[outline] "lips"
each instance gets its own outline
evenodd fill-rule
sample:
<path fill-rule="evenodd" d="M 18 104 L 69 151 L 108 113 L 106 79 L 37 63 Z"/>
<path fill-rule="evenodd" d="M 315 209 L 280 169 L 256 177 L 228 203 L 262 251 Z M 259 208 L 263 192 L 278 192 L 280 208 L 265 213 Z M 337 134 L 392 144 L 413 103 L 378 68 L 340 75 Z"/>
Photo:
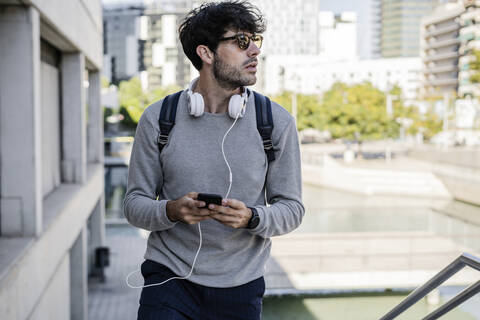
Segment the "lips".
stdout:
<path fill-rule="evenodd" d="M 258 61 L 254 61 L 250 63 L 245 66 L 245 69 L 249 72 L 256 72 L 257 70 L 256 66 L 257 68 Z"/>

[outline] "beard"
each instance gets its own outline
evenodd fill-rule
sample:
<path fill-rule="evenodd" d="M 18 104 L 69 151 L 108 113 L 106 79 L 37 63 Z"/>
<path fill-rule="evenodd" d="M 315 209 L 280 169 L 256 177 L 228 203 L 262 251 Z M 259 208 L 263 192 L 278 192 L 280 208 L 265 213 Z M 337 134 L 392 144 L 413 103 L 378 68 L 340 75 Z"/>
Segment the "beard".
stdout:
<path fill-rule="evenodd" d="M 213 65 L 213 73 L 214 77 L 222 88 L 230 90 L 233 90 L 237 88 L 251 85 L 255 84 L 256 80 L 256 75 L 242 75 L 241 68 L 229 64 L 223 61 L 216 53 Z M 247 65 L 253 61 L 249 60 L 242 65 Z"/>

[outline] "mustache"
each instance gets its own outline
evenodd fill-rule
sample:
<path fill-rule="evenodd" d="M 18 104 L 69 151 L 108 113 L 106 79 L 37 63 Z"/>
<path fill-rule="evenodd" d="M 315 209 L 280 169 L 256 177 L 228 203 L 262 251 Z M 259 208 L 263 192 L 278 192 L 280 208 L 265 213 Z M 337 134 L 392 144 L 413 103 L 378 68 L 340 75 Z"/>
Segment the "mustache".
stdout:
<path fill-rule="evenodd" d="M 257 62 L 258 64 L 258 59 L 256 58 L 251 58 L 249 59 L 243 63 L 243 66 L 245 66 L 253 62 Z"/>

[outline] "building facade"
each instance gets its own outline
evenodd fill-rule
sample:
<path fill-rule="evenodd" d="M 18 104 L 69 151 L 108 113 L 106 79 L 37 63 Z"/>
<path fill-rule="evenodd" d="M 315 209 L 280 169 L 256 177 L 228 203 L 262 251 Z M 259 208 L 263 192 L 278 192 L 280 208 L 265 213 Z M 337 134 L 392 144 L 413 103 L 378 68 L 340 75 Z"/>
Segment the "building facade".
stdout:
<path fill-rule="evenodd" d="M 458 69 L 459 67 L 458 84 L 458 97 L 464 97 L 468 96 L 473 97 L 480 97 L 480 89 L 478 88 L 478 84 L 473 84 L 470 78 L 474 73 L 471 69 L 471 65 L 475 58 L 473 54 L 473 50 L 480 50 L 480 1 L 464 1 L 465 10 L 459 15 L 460 29 L 459 33 L 460 35 L 459 60 Z"/>
<path fill-rule="evenodd" d="M 332 61 L 357 59 L 357 47 L 356 43 L 357 35 L 357 14 L 354 12 L 346 12 L 336 15 L 330 11 L 319 11 L 319 49 L 317 54 L 322 57 Z"/>
<path fill-rule="evenodd" d="M 0 318 L 5 319 L 86 319 L 88 310 L 87 275 L 96 271 L 93 260 L 95 249 L 104 245 L 104 218 L 103 123 L 100 101 L 100 84 L 102 61 L 102 9 L 99 1 L 53 0 L 47 2 L 38 0 L 24 1 L 0 1 L 0 182 Z"/>
<path fill-rule="evenodd" d="M 262 49 L 263 54 L 268 55 L 272 54 L 277 55 L 313 55 L 318 54 L 319 48 L 319 1 L 313 0 L 283 0 L 269 1 L 255 0 L 251 2 L 256 5 L 264 15 L 267 21 L 267 29 L 264 35 L 265 40 Z"/>
<path fill-rule="evenodd" d="M 356 60 L 336 62 L 321 59 L 317 56 L 305 56 L 300 59 L 296 56 L 268 56 L 265 60 L 265 73 L 261 76 L 269 80 L 265 82 L 264 92 L 272 96 L 286 90 L 306 94 L 321 94 L 330 89 L 335 82 L 342 82 L 350 85 L 368 81 L 378 88 L 383 91 L 389 91 L 395 86 L 402 88 L 403 98 L 410 102 L 417 99 L 420 86 L 421 59 L 416 57 L 410 58 L 399 58 L 364 60 Z"/>
<path fill-rule="evenodd" d="M 103 75 L 113 83 L 117 84 L 123 80 L 127 80 L 134 76 L 138 75 L 140 71 L 144 70 L 143 61 L 143 44 L 140 33 L 141 25 L 141 16 L 145 7 L 140 3 L 127 4 L 123 3 L 104 6 L 103 10 L 104 54 L 105 66 Z"/>
<path fill-rule="evenodd" d="M 411 57 L 420 55 L 420 51 L 419 47 L 420 39 L 419 33 L 421 18 L 426 15 L 430 14 L 438 3 L 438 0 L 382 0 L 381 9 L 381 56 L 385 58 L 394 57 Z"/>
<path fill-rule="evenodd" d="M 448 94 L 452 98 L 457 95 L 458 85 L 458 68 L 460 53 L 459 49 L 460 43 L 460 30 L 461 28 L 459 16 L 464 12 L 464 7 L 462 3 L 446 3 L 427 16 L 422 19 L 421 30 L 421 55 L 423 67 L 422 74 L 422 82 L 421 97 L 439 99 Z"/>
<path fill-rule="evenodd" d="M 144 64 L 147 72 L 142 75 L 142 81 L 144 88 L 153 89 L 173 85 L 183 87 L 187 86 L 192 76 L 192 69 L 193 67 L 183 51 L 179 38 L 178 28 L 186 14 L 191 10 L 191 1 L 171 1 L 163 3 L 153 3 L 149 5 L 144 13 L 146 20 L 146 39 L 144 55 Z"/>
<path fill-rule="evenodd" d="M 381 26 L 382 2 L 381 0 L 370 0 L 370 8 L 367 15 L 368 19 L 367 21 L 366 38 L 365 44 L 362 44 L 363 40 L 359 39 L 360 53 L 361 58 L 372 59 L 376 59 L 381 57 L 381 34 L 382 30 Z M 363 50 L 362 50 L 361 46 L 366 46 L 367 50 L 367 55 L 362 54 Z M 363 39 L 364 34 L 362 34 Z"/>

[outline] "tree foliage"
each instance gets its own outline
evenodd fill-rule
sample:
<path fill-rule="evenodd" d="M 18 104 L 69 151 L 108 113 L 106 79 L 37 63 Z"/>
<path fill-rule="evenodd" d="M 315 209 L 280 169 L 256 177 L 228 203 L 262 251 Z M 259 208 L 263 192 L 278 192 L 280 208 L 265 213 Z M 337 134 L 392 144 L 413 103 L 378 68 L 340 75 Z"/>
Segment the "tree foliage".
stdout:
<path fill-rule="evenodd" d="M 307 128 L 312 128 L 322 131 L 329 130 L 333 138 L 339 138 L 362 141 L 389 138 L 398 138 L 402 122 L 410 122 L 407 133 L 414 134 L 421 128 L 426 137 L 430 137 L 441 129 L 441 121 L 435 116 L 431 114 L 424 116 L 419 114 L 417 107 L 411 106 L 405 106 L 401 97 L 402 93 L 400 87 L 395 87 L 388 93 L 392 98 L 392 115 L 387 115 L 387 94 L 375 87 L 369 82 L 352 85 L 348 85 L 338 82 L 333 85 L 330 90 L 324 93 L 322 100 L 314 95 L 297 95 L 297 126 L 300 131 Z M 292 111 L 292 92 L 284 92 L 272 99 L 284 107 L 290 112 Z"/>
<path fill-rule="evenodd" d="M 141 116 L 146 108 L 147 107 L 154 102 L 164 98 L 164 97 L 181 89 L 179 87 L 174 85 L 156 89 L 149 92 L 144 92 L 138 77 L 134 77 L 129 80 L 120 82 L 119 87 L 119 92 L 120 112 L 124 117 L 123 124 L 129 127 L 135 128 Z"/>
<path fill-rule="evenodd" d="M 472 52 L 473 56 L 473 61 L 470 62 L 470 68 L 473 72 L 471 76 L 470 77 L 470 82 L 476 84 L 480 83 L 480 50 L 476 49 L 475 48 Z"/>

